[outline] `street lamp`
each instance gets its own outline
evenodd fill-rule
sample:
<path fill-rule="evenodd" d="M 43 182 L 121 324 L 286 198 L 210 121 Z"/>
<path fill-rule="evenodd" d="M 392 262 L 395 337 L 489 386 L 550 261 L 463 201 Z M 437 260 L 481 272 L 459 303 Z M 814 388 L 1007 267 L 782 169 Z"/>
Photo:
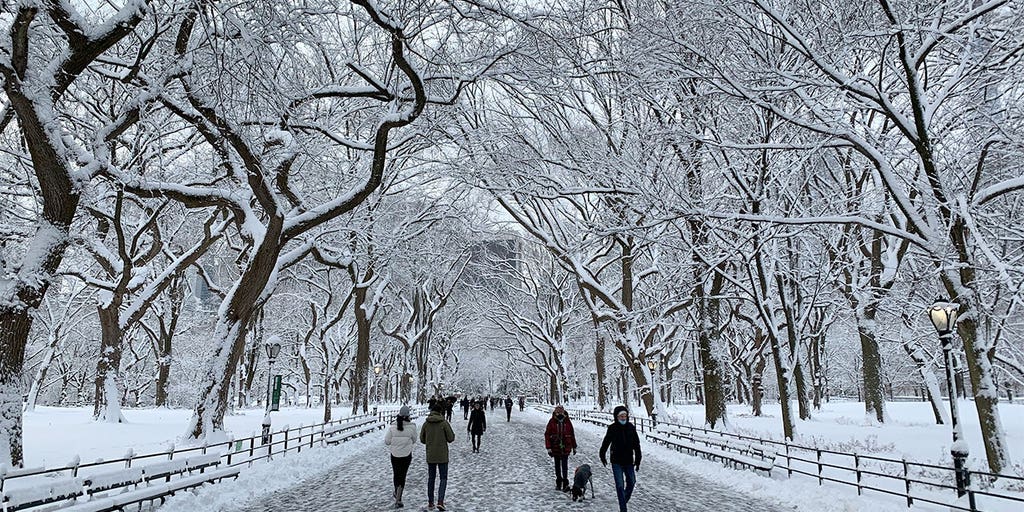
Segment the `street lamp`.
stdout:
<path fill-rule="evenodd" d="M 966 470 L 966 460 L 969 454 L 969 449 L 961 434 L 956 387 L 953 377 L 952 344 L 952 338 L 956 323 L 959 305 L 939 298 L 928 310 L 929 317 L 938 334 L 944 357 L 948 393 L 950 402 L 953 443 L 951 447 L 951 454 L 953 458 L 958 496 L 963 496 L 970 484 L 969 475 Z"/>
<path fill-rule="evenodd" d="M 380 381 L 379 377 L 383 369 L 381 363 L 376 363 L 373 368 L 373 371 L 375 375 L 375 379 L 374 390 L 375 390 L 374 397 L 379 404 L 380 400 Z"/>
<path fill-rule="evenodd" d="M 281 349 L 280 337 L 273 336 L 266 341 L 265 348 L 268 358 L 268 378 L 266 408 L 265 416 L 262 423 L 262 444 L 267 445 L 271 440 L 270 430 L 271 426 L 271 417 L 273 381 L 273 365 L 279 354 Z"/>
<path fill-rule="evenodd" d="M 595 405 L 597 404 L 597 397 L 599 393 L 598 387 L 597 376 L 597 370 L 595 369 L 590 372 L 592 386 L 591 387 Z"/>
<path fill-rule="evenodd" d="M 652 374 L 651 378 L 652 380 L 650 388 L 651 389 L 652 399 L 653 401 L 655 398 L 655 383 L 654 381 L 656 377 L 655 371 L 657 367 L 657 363 L 655 359 L 650 359 L 647 363 L 648 368 L 651 370 Z M 657 413 L 652 411 L 651 415 L 652 425 L 657 426 Z"/>

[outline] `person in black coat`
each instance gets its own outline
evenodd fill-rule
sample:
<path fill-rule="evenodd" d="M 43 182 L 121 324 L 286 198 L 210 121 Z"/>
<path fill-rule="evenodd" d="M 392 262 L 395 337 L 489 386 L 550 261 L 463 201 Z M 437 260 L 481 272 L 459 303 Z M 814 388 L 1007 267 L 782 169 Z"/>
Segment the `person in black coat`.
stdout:
<path fill-rule="evenodd" d="M 626 512 L 628 503 L 635 485 L 635 471 L 639 470 L 642 457 L 639 438 L 634 424 L 629 421 L 629 414 L 626 406 L 617 406 L 614 410 L 615 421 L 608 426 L 600 451 L 600 459 L 603 465 L 607 466 L 606 450 L 611 447 L 611 460 L 620 512 Z"/>
<path fill-rule="evenodd" d="M 478 403 L 470 414 L 467 430 L 471 435 L 473 450 L 474 453 L 479 452 L 482 435 L 486 430 L 486 420 L 484 410 L 482 404 Z"/>
<path fill-rule="evenodd" d="M 513 402 L 510 396 L 505 399 L 504 404 L 506 411 L 507 422 L 510 421 L 511 414 L 513 406 Z"/>

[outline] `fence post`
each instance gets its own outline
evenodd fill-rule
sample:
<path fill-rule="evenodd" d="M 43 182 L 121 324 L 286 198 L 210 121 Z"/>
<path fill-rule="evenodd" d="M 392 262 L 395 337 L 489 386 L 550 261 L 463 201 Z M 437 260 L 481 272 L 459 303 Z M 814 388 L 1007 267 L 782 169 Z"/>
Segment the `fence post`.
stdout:
<path fill-rule="evenodd" d="M 821 456 L 821 449 L 816 447 L 817 468 L 819 483 L 819 485 L 823 485 L 822 471 Z"/>
<path fill-rule="evenodd" d="M 968 495 L 969 505 L 971 512 L 978 512 L 975 495 L 970 484 L 970 470 L 965 468 L 965 480 L 968 484 L 967 483 L 966 490 Z"/>
<path fill-rule="evenodd" d="M 131 468 L 132 459 L 135 455 L 133 448 L 129 448 L 126 453 L 125 456 L 126 460 L 126 464 L 125 467 L 127 468 Z"/>
<path fill-rule="evenodd" d="M 791 478 L 793 473 L 792 468 L 792 464 L 790 454 L 790 446 L 787 441 L 785 444 L 788 477 Z"/>
<path fill-rule="evenodd" d="M 267 454 L 266 456 L 267 460 L 272 460 L 273 444 L 274 444 L 273 440 L 274 434 L 274 432 L 270 432 L 269 435 L 269 441 L 266 446 L 267 446 Z"/>
<path fill-rule="evenodd" d="M 862 495 L 862 487 L 861 483 L 862 477 L 859 464 L 859 454 L 855 453 L 854 455 L 856 476 L 857 484 L 857 489 L 858 495 Z"/>
<path fill-rule="evenodd" d="M 910 494 L 911 490 L 911 484 L 909 478 L 909 473 L 908 464 L 905 456 L 902 460 L 903 468 L 903 473 L 905 482 L 906 494 L 907 506 L 910 507 L 913 505 L 913 499 Z"/>
<path fill-rule="evenodd" d="M 282 453 L 282 456 L 286 455 L 287 451 L 288 451 L 289 431 L 285 429 L 284 436 L 284 449 Z M 300 429 L 301 431 L 301 427 L 300 425 Z"/>

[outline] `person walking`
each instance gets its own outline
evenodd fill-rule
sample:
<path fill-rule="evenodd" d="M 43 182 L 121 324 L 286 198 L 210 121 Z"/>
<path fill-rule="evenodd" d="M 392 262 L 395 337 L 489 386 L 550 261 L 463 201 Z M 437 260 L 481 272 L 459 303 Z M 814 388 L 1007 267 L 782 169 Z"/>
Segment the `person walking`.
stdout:
<path fill-rule="evenodd" d="M 636 479 L 635 474 L 639 469 L 642 456 L 639 438 L 634 424 L 629 421 L 629 414 L 626 406 L 617 406 L 614 410 L 615 421 L 608 426 L 599 454 L 602 464 L 607 466 L 606 451 L 611 447 L 611 460 L 620 512 L 626 512 L 628 502 L 634 489 Z"/>
<path fill-rule="evenodd" d="M 563 406 L 557 404 L 545 429 L 545 447 L 549 456 L 553 457 L 555 465 L 556 489 L 567 492 L 571 489 L 568 477 L 568 457 L 570 453 L 575 454 L 577 445 L 572 424 Z"/>
<path fill-rule="evenodd" d="M 420 442 L 425 445 L 426 456 L 425 457 L 428 467 L 428 510 L 435 510 L 435 481 L 439 473 L 440 479 L 437 489 L 437 496 L 436 509 L 442 511 L 446 510 L 444 500 L 447 483 L 449 456 L 448 444 L 455 440 L 454 432 L 449 424 L 444 418 L 444 408 L 440 403 L 436 403 L 431 410 L 420 431 Z"/>
<path fill-rule="evenodd" d="M 480 448 L 483 433 L 486 431 L 486 421 L 484 409 L 481 403 L 477 405 L 470 414 L 467 430 L 470 433 L 473 447 L 473 453 L 478 453 Z"/>
<path fill-rule="evenodd" d="M 412 458 L 412 451 L 417 439 L 417 431 L 415 423 L 411 422 L 409 406 L 401 406 L 395 421 L 389 428 L 385 436 L 385 444 L 390 447 L 390 458 L 393 471 L 393 478 L 395 507 L 400 509 L 404 506 L 402 499 L 407 474 Z"/>
<path fill-rule="evenodd" d="M 518 399 L 519 408 L 520 412 L 523 412 L 525 407 L 525 397 L 523 396 L 519 396 Z"/>
<path fill-rule="evenodd" d="M 507 396 L 504 402 L 504 405 L 506 410 L 507 422 L 510 421 L 511 414 L 513 406 L 513 401 L 510 396 Z"/>
<path fill-rule="evenodd" d="M 444 412 L 446 421 L 451 422 L 453 411 L 454 404 L 456 400 L 455 396 L 450 396 L 444 400 L 445 410 Z"/>
<path fill-rule="evenodd" d="M 463 410 L 464 416 L 464 420 L 468 420 L 468 418 L 470 407 L 470 401 L 468 397 L 463 397 L 460 403 Z"/>

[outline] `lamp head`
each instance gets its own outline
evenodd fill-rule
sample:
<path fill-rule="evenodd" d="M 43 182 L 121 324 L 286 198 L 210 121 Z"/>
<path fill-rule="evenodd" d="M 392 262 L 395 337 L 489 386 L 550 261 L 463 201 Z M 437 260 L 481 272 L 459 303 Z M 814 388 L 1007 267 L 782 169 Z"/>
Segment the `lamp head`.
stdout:
<path fill-rule="evenodd" d="M 950 334 L 955 328 L 957 317 L 959 304 L 954 303 L 940 298 L 934 302 L 928 310 L 929 317 L 933 325 L 940 336 L 944 336 Z"/>
<path fill-rule="evenodd" d="M 280 337 L 274 336 L 267 340 L 266 347 L 266 351 L 269 359 L 273 360 L 277 359 L 281 349 Z"/>

